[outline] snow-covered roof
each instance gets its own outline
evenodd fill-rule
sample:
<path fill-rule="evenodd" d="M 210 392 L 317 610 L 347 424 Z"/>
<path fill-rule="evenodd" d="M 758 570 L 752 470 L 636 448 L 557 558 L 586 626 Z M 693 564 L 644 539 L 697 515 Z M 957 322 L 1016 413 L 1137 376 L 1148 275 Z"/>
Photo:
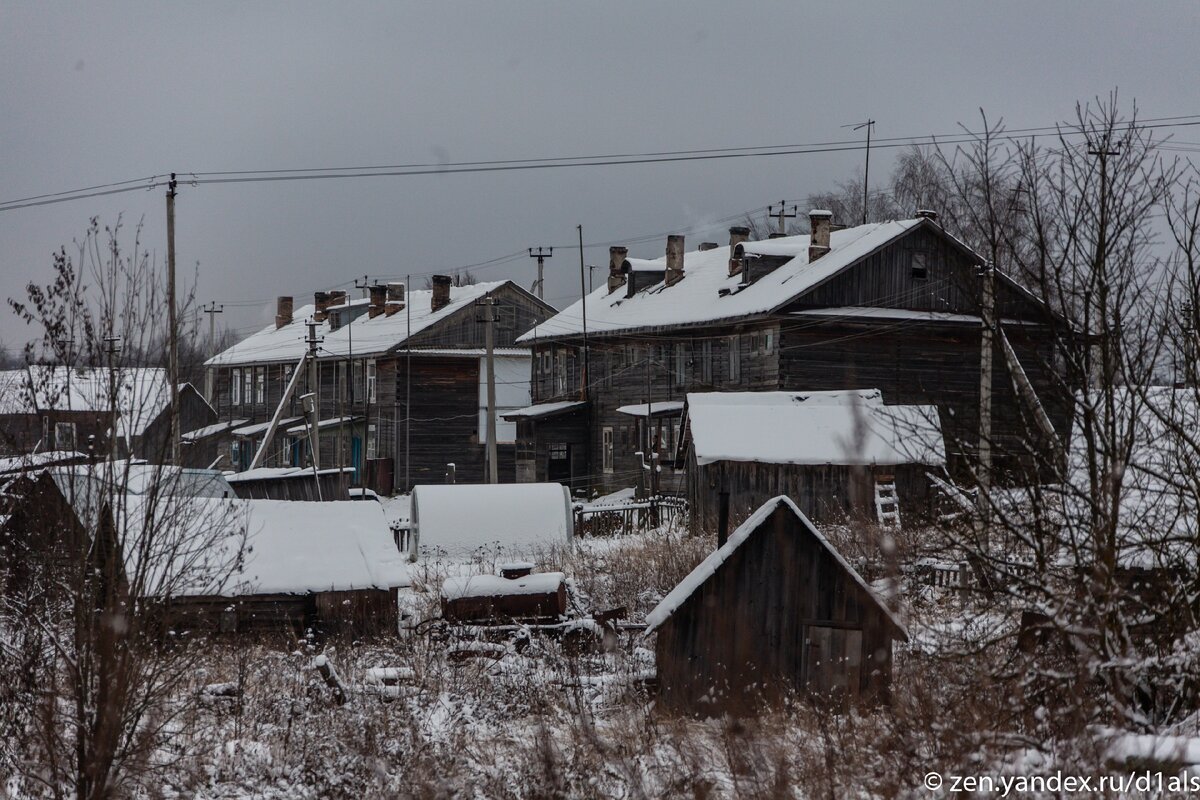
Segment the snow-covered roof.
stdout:
<path fill-rule="evenodd" d="M 225 479 L 231 483 L 242 481 L 273 480 L 296 478 L 313 478 L 313 469 L 309 467 L 301 467 L 290 466 L 286 467 L 260 467 L 239 472 L 225 472 Z M 318 475 L 332 474 L 343 472 L 354 472 L 354 467 L 331 467 L 317 470 Z"/>
<path fill-rule="evenodd" d="M 510 579 L 492 575 L 452 576 L 445 579 L 441 588 L 441 596 L 447 600 L 535 594 L 547 594 L 556 592 L 566 579 L 563 572 L 550 572 L 527 575 L 520 578 Z"/>
<path fill-rule="evenodd" d="M 365 313 L 333 330 L 331 318 L 315 327 L 317 337 L 322 338 L 320 356 L 344 357 L 351 352 L 362 355 L 383 353 L 402 346 L 410 334 L 414 336 L 511 281 L 494 281 L 450 288 L 450 303 L 434 313 L 431 306 L 432 290 L 416 290 L 408 293 L 406 309 L 392 315 L 380 315 L 372 319 Z M 315 305 L 307 304 L 294 310 L 291 322 L 279 328 L 273 323 L 207 360 L 205 366 L 221 366 L 277 362 L 296 362 L 307 349 L 308 322 L 315 312 Z M 365 299 L 354 299 L 349 304 L 356 307 L 366 305 L 369 301 Z M 343 306 L 331 306 L 335 311 Z"/>
<path fill-rule="evenodd" d="M 181 434 L 181 439 L 186 442 L 194 442 L 207 437 L 221 433 L 229 429 L 245 424 L 248 421 L 244 419 L 234 419 L 215 423 L 196 429 Z"/>
<path fill-rule="evenodd" d="M 4 458 L 0 459 L 0 473 L 20 472 L 60 463 L 85 460 L 89 457 L 83 452 L 53 450 Z"/>
<path fill-rule="evenodd" d="M 782 464 L 893 465 L 913 463 L 943 466 L 946 455 L 937 408 L 930 405 L 885 405 L 878 389 L 820 392 L 768 392 L 688 393 L 687 398 L 687 424 L 698 465 L 723 461 L 747 461 Z"/>
<path fill-rule="evenodd" d="M 324 430 L 337 427 L 357 421 L 361 420 L 363 417 L 349 416 L 340 416 L 322 419 L 317 424 L 318 430 Z M 307 434 L 308 426 L 302 424 L 287 428 L 286 432 L 291 435 Z"/>
<path fill-rule="evenodd" d="M 443 551 L 452 555 L 469 555 L 481 549 L 499 548 L 505 556 L 521 556 L 552 545 L 565 545 L 573 536 L 573 514 L 568 488 L 556 483 L 523 483 L 519 484 L 465 484 L 416 486 L 412 492 L 411 515 L 415 549 Z"/>
<path fill-rule="evenodd" d="M 621 406 L 616 409 L 617 413 L 638 417 L 680 414 L 683 410 L 685 405 L 683 401 L 661 401 L 648 404 L 636 404 Z"/>
<path fill-rule="evenodd" d="M 586 406 L 588 401 L 556 401 L 558 402 L 542 403 L 511 411 L 504 412 L 499 415 L 506 420 L 529 419 L 548 417 L 578 409 Z"/>
<path fill-rule="evenodd" d="M 48 410 L 105 413 L 111 411 L 110 396 L 114 387 L 118 414 L 118 435 L 125 438 L 142 434 L 170 403 L 170 393 L 166 370 L 161 368 L 135 367 L 97 368 L 78 369 L 62 366 L 46 366 L 34 365 L 24 369 L 0 371 L 0 414 L 33 414 Z"/>
<path fill-rule="evenodd" d="M 264 594 L 305 594 L 314 592 L 390 588 L 408 585 L 408 570 L 379 504 L 347 501 L 326 503 L 202 498 L 182 498 L 157 511 L 154 535 L 158 542 L 148 550 L 154 562 L 146 568 L 153 578 L 146 583 L 149 594 L 171 593 L 176 596 L 212 596 L 231 597 Z M 130 496 L 119 507 L 116 529 L 128 572 L 138 569 L 150 497 Z"/>
<path fill-rule="evenodd" d="M 729 246 L 684 253 L 684 277 L 671 287 L 659 282 L 641 289 L 630 299 L 623 288 L 610 293 L 605 283 L 587 296 L 587 331 L 592 336 L 647 327 L 698 324 L 771 313 L 918 226 L 929 223 L 922 218 L 862 225 L 831 232 L 830 251 L 816 262 L 808 263 L 809 235 L 803 235 L 742 244 L 746 253 L 791 256 L 791 260 L 739 291 L 741 276 L 728 276 Z M 583 333 L 581 300 L 518 338 L 519 343 Z M 665 256 L 652 262 L 665 271 Z"/>
<path fill-rule="evenodd" d="M 646 617 L 646 634 L 651 633 L 660 626 L 692 596 L 748 538 L 756 532 L 779 507 L 785 508 L 795 515 L 803 526 L 855 581 L 895 627 L 901 638 L 908 639 L 905 627 L 891 610 L 858 573 L 789 498 L 781 495 L 767 501 L 733 532 L 725 544 L 711 554 L 677 585 L 663 599 Z"/>
<path fill-rule="evenodd" d="M 242 437 L 253 437 L 265 432 L 270 427 L 271 422 L 269 421 L 247 425 L 242 424 L 232 431 L 232 435 Z M 294 416 L 281 419 L 277 426 L 281 427 L 286 427 L 302 420 L 303 416 Z"/>

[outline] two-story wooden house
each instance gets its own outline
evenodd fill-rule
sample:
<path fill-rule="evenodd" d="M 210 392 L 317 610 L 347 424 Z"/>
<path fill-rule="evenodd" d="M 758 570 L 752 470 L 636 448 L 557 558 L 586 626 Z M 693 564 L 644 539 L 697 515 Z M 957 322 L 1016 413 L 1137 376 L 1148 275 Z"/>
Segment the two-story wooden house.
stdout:
<path fill-rule="evenodd" d="M 682 236 L 669 236 L 665 257 L 654 260 L 629 259 L 625 247 L 611 247 L 607 283 L 517 340 L 534 348 L 533 405 L 508 416 L 518 422 L 518 474 L 522 480 L 561 480 L 579 491 L 609 491 L 654 480 L 660 492 L 683 492 L 683 480 L 671 469 L 685 393 L 719 391 L 815 391 L 879 389 L 886 404 L 931 405 L 937 407 L 951 471 L 965 474 L 965 459 L 978 443 L 981 373 L 982 259 L 939 225 L 928 211 L 912 219 L 837 229 L 827 211 L 810 214 L 812 234 L 749 242 L 747 228 L 731 228 L 728 246 L 706 243 L 686 253 Z M 1024 374 L 1061 439 L 1069 424 L 1049 328 L 1053 322 L 1042 303 L 1008 277 L 995 273 L 995 314 Z M 998 465 L 1023 453 L 1028 433 L 1001 346 L 997 342 L 992 381 L 994 448 Z M 658 451 L 660 471 L 642 454 Z"/>
<path fill-rule="evenodd" d="M 354 482 L 385 492 L 421 483 L 442 483 L 451 471 L 458 482 L 484 481 L 486 449 L 486 376 L 485 329 L 478 301 L 488 296 L 498 302 L 494 330 L 497 406 L 501 411 L 529 404 L 530 349 L 514 346 L 515 337 L 554 314 L 554 309 L 509 280 L 455 287 L 448 276 L 434 276 L 432 289 L 406 293 L 403 283 L 373 286 L 369 298 L 349 299 L 344 292 L 317 292 L 313 304 L 294 309 L 292 297 L 279 297 L 276 322 L 206 361 L 213 404 L 222 420 L 209 433 L 220 438 L 228 466 L 243 471 L 251 465 L 297 368 L 302 368 L 261 467 L 310 465 L 312 418 L 304 414 L 303 396 L 311 394 L 317 405 L 317 461 L 321 468 L 351 467 Z M 497 426 L 499 479 L 514 480 L 515 425 L 502 421 Z"/>

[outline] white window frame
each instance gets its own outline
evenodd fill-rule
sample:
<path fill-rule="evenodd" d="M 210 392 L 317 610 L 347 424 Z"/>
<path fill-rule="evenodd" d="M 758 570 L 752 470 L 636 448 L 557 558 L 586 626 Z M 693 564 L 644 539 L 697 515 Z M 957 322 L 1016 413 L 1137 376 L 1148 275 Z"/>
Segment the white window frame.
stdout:
<path fill-rule="evenodd" d="M 682 387 L 686 384 L 687 376 L 687 349 L 685 343 L 676 343 L 674 350 L 674 370 L 675 384 Z"/>
<path fill-rule="evenodd" d="M 253 404 L 253 368 L 247 366 L 243 371 L 242 384 L 243 382 L 242 393 L 244 404 L 248 406 Z"/>
<path fill-rule="evenodd" d="M 366 454 L 365 459 L 372 460 L 377 457 L 378 447 L 378 435 L 377 426 L 372 423 L 367 426 Z"/>
<path fill-rule="evenodd" d="M 266 367 L 255 368 L 255 404 L 266 404 Z"/>
<path fill-rule="evenodd" d="M 741 382 L 740 344 L 740 337 L 737 333 L 728 337 L 728 382 L 732 384 Z"/>
<path fill-rule="evenodd" d="M 230 402 L 232 406 L 241 406 L 241 370 L 236 368 L 231 370 L 230 385 Z"/>
<path fill-rule="evenodd" d="M 702 383 L 711 385 L 713 378 L 713 352 L 712 341 L 706 339 L 701 346 L 701 379 Z"/>
<path fill-rule="evenodd" d="M 373 404 L 377 402 L 377 363 L 375 359 L 368 359 L 366 362 L 366 403 Z"/>
<path fill-rule="evenodd" d="M 614 473 L 614 432 L 612 427 L 607 426 L 602 428 L 602 467 L 604 473 L 609 474 Z"/>

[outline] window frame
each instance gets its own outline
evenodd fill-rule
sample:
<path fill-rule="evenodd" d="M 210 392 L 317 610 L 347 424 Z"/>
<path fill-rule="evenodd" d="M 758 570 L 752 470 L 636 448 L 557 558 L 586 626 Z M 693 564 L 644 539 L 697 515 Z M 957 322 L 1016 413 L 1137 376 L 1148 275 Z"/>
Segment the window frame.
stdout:
<path fill-rule="evenodd" d="M 612 474 L 614 471 L 614 449 L 615 440 L 613 427 L 609 426 L 602 427 L 602 471 L 606 474 Z"/>

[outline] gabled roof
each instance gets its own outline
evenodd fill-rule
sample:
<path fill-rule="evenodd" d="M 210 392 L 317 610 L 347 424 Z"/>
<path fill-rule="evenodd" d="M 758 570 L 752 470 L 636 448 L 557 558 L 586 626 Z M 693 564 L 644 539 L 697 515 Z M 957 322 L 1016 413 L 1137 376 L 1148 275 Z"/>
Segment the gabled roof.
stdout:
<path fill-rule="evenodd" d="M 50 410 L 107 413 L 111 410 L 110 397 L 114 388 L 118 415 L 117 435 L 122 438 L 141 435 L 152 422 L 170 405 L 170 395 L 167 370 L 155 367 L 76 368 L 64 366 L 32 365 L 26 368 L 0 371 L 0 414 L 35 414 Z M 180 383 L 180 390 L 195 389 L 187 383 Z"/>
<path fill-rule="evenodd" d="M 740 276 L 728 276 L 729 246 L 684 253 L 684 278 L 669 288 L 660 282 L 640 290 L 630 299 L 623 288 L 609 294 L 606 283 L 587 296 L 587 327 L 589 335 L 602 336 L 611 332 L 663 326 L 684 326 L 770 314 L 923 224 L 945 236 L 941 228 L 926 218 L 867 224 L 832 232 L 829 252 L 814 263 L 808 262 L 809 235 L 802 235 L 742 244 L 745 254 L 791 257 L 789 261 L 739 291 Z M 582 300 L 518 338 L 518 343 L 582 334 Z M 643 272 L 650 263 L 665 271 L 665 256 L 652 262 L 641 262 Z"/>
<path fill-rule="evenodd" d="M 382 354 L 402 347 L 410 335 L 414 337 L 439 322 L 446 319 L 487 294 L 509 284 L 523 292 L 513 281 L 494 281 L 450 288 L 450 303 L 436 312 L 431 308 L 432 290 L 414 290 L 407 295 L 406 309 L 390 316 L 380 315 L 371 319 L 365 312 L 333 331 L 331 318 L 316 326 L 316 336 L 322 339 L 319 356 L 344 357 L 352 351 L 356 354 Z M 279 328 L 272 324 L 207 360 L 205 366 L 223 366 L 245 364 L 296 362 L 307 349 L 307 324 L 316 309 L 312 303 L 294 309 L 292 322 Z M 367 299 L 353 299 L 349 304 L 355 308 L 367 306 Z"/>
<path fill-rule="evenodd" d="M 733 461 L 806 465 L 850 465 L 945 464 L 944 444 L 937 407 L 930 405 L 885 405 L 879 389 L 814 392 L 771 391 L 767 392 L 688 393 L 685 430 L 700 465 L 723 461 Z"/>
<path fill-rule="evenodd" d="M 725 545 L 712 553 L 675 587 L 646 617 L 646 634 L 651 633 L 665 622 L 758 530 L 776 510 L 782 508 L 795 515 L 802 526 L 838 563 L 842 568 L 860 587 L 867 597 L 894 626 L 896 638 L 907 640 L 907 633 L 905 627 L 893 612 L 818 529 L 788 497 L 780 495 L 766 502 L 731 534 Z"/>

